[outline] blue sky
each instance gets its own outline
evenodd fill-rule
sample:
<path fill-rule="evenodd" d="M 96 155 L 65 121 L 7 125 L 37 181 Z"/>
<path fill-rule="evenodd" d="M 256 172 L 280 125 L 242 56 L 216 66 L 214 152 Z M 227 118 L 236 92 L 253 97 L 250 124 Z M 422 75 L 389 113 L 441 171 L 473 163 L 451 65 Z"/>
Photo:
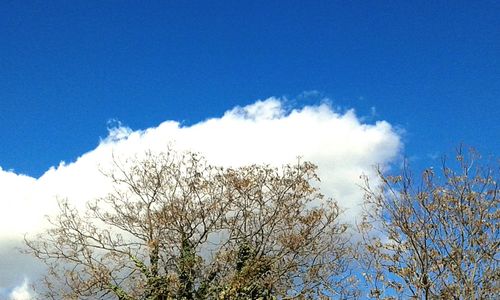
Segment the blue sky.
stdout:
<path fill-rule="evenodd" d="M 471 144 L 484 154 L 497 156 L 500 151 L 500 30 L 500 2 L 492 1 L 269 1 L 34 1 L 0 1 L 0 255 L 0 299 L 17 286 L 20 292 L 26 292 L 24 282 L 34 282 L 41 269 L 33 260 L 18 253 L 24 233 L 32 234 L 43 228 L 43 215 L 55 212 L 54 194 L 67 197 L 77 206 L 108 191 L 96 166 L 109 162 L 113 150 L 125 155 L 150 148 L 163 149 L 171 137 L 181 145 L 202 151 L 212 160 L 225 166 L 268 161 L 277 164 L 289 161 L 302 154 L 320 165 L 321 190 L 347 207 L 348 216 L 357 216 L 362 194 L 357 184 L 360 174 L 373 171 L 373 165 L 398 162 L 401 152 L 419 167 L 439 163 L 435 158 L 442 154 L 450 154 L 459 143 Z M 110 120 L 120 120 L 124 126 L 108 130 Z M 325 98 L 330 105 L 322 105 Z"/>
<path fill-rule="evenodd" d="M 370 115 L 371 107 L 376 109 L 376 119 L 384 119 L 404 129 L 405 155 L 423 157 L 429 154 L 450 152 L 460 141 L 472 145 L 489 154 L 499 153 L 500 77 L 499 73 L 500 33 L 499 1 L 239 1 L 98 1 L 1 1 L 0 8 L 0 134 L 1 138 L 0 161 L 2 168 L 37 176 L 62 160 L 71 161 L 97 145 L 99 138 L 107 135 L 106 126 L 108 120 L 114 118 L 135 129 L 149 128 L 169 119 L 191 124 L 222 113 L 236 105 L 243 105 L 272 96 L 285 96 L 300 106 L 320 99 L 297 97 L 304 91 L 316 90 L 336 106 L 356 109 L 359 115 Z"/>

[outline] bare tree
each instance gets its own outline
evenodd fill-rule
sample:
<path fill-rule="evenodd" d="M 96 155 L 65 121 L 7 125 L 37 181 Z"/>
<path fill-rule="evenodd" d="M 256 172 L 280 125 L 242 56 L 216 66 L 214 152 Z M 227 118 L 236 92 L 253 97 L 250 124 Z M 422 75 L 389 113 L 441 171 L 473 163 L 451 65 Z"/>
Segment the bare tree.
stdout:
<path fill-rule="evenodd" d="M 115 168 L 108 174 L 115 190 L 102 198 L 89 202 L 86 212 L 79 212 L 65 200 L 60 200 L 60 215 L 50 218 L 52 227 L 42 234 L 26 240 L 29 251 L 48 265 L 44 288 L 39 291 L 43 298 L 64 299 L 275 299 L 332 296 L 346 298 L 355 294 L 348 286 L 352 281 L 346 280 L 349 276 L 350 248 L 347 242 L 346 225 L 338 223 L 339 209 L 335 202 L 324 198 L 312 184 L 317 180 L 316 168 L 312 163 L 302 162 L 277 169 L 269 166 L 257 165 L 234 169 L 224 169 L 208 165 L 205 160 L 195 153 L 180 154 L 171 150 L 161 154 L 148 153 L 145 157 L 115 163 Z"/>
<path fill-rule="evenodd" d="M 363 236 L 361 245 L 364 250 L 359 257 L 366 269 L 363 274 L 370 289 L 369 296 L 378 299 L 406 299 L 410 298 L 427 299 L 490 299 L 500 297 L 499 241 L 499 171 L 498 166 L 494 167 L 482 165 L 479 155 L 472 150 L 465 152 L 460 149 L 457 154 L 455 168 L 450 168 L 444 158 L 439 178 L 432 168 L 424 170 L 420 184 L 415 182 L 406 166 L 401 176 L 390 176 L 378 171 L 381 186 L 373 188 L 366 179 L 364 187 L 366 192 L 364 219 L 358 226 Z"/>

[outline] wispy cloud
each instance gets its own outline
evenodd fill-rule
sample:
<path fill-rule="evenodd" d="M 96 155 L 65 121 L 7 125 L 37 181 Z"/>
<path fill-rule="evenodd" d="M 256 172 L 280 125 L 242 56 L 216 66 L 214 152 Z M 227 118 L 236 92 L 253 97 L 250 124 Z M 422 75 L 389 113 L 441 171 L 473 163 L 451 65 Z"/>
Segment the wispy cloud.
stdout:
<path fill-rule="evenodd" d="M 76 161 L 51 168 L 38 179 L 8 171 L 0 170 L 0 252 L 6 253 L 0 257 L 0 288 L 14 286 L 20 275 L 16 273 L 16 266 L 11 265 L 9 271 L 1 267 L 6 265 L 14 250 L 9 240 L 20 245 L 24 233 L 34 234 L 45 227 L 44 215 L 56 212 L 56 196 L 65 197 L 76 206 L 83 207 L 87 201 L 106 193 L 111 188 L 98 170 L 110 167 L 113 153 L 121 157 L 141 153 L 148 149 L 155 151 L 163 150 L 172 143 L 181 150 L 192 150 L 202 152 L 211 163 L 224 166 L 236 166 L 254 163 L 266 163 L 279 166 L 283 164 L 293 162 L 300 156 L 317 164 L 322 181 L 321 188 L 326 195 L 335 198 L 347 211 L 347 215 L 356 215 L 362 196 L 357 184 L 361 173 L 370 174 L 374 164 L 387 164 L 396 159 L 402 146 L 399 134 L 388 122 L 381 121 L 370 124 L 363 123 L 353 110 L 338 112 L 325 102 L 315 106 L 307 106 L 300 109 L 285 109 L 283 101 L 274 97 L 243 107 L 232 108 L 221 117 L 208 119 L 191 126 L 183 126 L 175 121 L 165 121 L 157 127 L 134 131 L 117 122 L 109 130 L 109 136 L 101 141 L 98 147 L 80 156 Z M 16 263 L 20 266 L 28 264 L 28 258 Z M 35 273 L 35 265 L 31 270 Z"/>

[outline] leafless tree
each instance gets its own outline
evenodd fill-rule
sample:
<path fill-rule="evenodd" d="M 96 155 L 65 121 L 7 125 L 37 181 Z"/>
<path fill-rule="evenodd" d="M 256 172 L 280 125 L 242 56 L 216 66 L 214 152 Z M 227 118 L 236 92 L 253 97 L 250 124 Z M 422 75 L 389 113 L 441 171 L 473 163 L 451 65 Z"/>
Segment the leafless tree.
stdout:
<path fill-rule="evenodd" d="M 197 153 L 179 153 L 169 150 L 160 154 L 147 153 L 144 157 L 115 162 L 115 167 L 107 174 L 113 183 L 114 191 L 88 204 L 85 212 L 78 211 L 66 200 L 60 200 L 60 214 L 49 219 L 53 226 L 41 235 L 26 238 L 27 250 L 48 265 L 48 272 L 39 291 L 42 298 L 51 299 L 260 299 L 315 298 L 326 297 L 347 298 L 356 294 L 349 286 L 353 283 L 348 267 L 352 256 L 346 233 L 346 226 L 337 220 L 340 212 L 336 203 L 323 197 L 313 185 L 317 181 L 316 168 L 313 164 L 299 161 L 295 164 L 277 168 L 264 165 L 253 165 L 240 168 L 228 169 L 211 166 Z"/>
<path fill-rule="evenodd" d="M 366 179 L 364 187 L 366 194 L 364 219 L 358 226 L 363 236 L 359 258 L 365 268 L 364 276 L 369 288 L 369 296 L 378 299 L 491 299 L 500 297 L 499 241 L 499 166 L 491 163 L 483 164 L 479 156 L 474 150 L 466 151 L 458 149 L 455 166 L 451 168 L 443 158 L 441 171 L 436 175 L 432 168 L 423 171 L 421 183 L 415 182 L 406 166 L 401 176 L 388 176 L 379 170 L 380 186 L 374 187 Z"/>

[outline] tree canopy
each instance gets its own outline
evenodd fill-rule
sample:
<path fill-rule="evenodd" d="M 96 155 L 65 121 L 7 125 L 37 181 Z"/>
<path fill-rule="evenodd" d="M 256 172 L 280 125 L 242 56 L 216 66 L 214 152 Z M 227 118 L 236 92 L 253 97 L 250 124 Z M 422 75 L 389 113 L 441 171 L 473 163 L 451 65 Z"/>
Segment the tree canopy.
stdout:
<path fill-rule="evenodd" d="M 222 168 L 211 166 L 197 153 L 180 153 L 170 150 L 159 154 L 148 153 L 145 157 L 121 161 L 115 160 L 115 168 L 107 173 L 113 184 L 113 192 L 88 204 L 86 211 L 82 212 L 71 206 L 67 200 L 60 200 L 60 215 L 50 218 L 52 227 L 36 238 L 27 240 L 28 250 L 50 267 L 42 291 L 44 298 L 64 299 L 246 299 L 303 298 L 325 296 L 348 297 L 348 264 L 352 255 L 346 233 L 347 226 L 338 221 L 340 212 L 336 202 L 324 198 L 313 184 L 317 181 L 316 166 L 302 161 L 279 168 L 262 165 L 255 165 L 239 168 Z"/>
<path fill-rule="evenodd" d="M 458 150 L 454 167 L 444 158 L 440 172 L 428 167 L 424 172 L 421 180 L 417 182 L 406 165 L 401 175 L 391 176 L 378 172 L 381 185 L 372 187 L 367 179 L 365 183 L 365 214 L 358 227 L 364 238 L 360 245 L 364 251 L 360 258 L 365 268 L 363 275 L 370 288 L 370 296 L 377 299 L 397 298 L 402 299 L 412 298 L 421 299 L 490 299 L 500 297 L 499 248 L 500 244 L 499 203 L 499 167 L 489 164 L 482 164 L 479 154 L 472 150 L 468 151 Z"/>
<path fill-rule="evenodd" d="M 477 152 L 458 150 L 455 163 L 443 159 L 441 170 L 425 169 L 420 179 L 414 176 L 406 164 L 400 174 L 390 176 L 379 167 L 377 179 L 364 177 L 364 210 L 357 220 L 347 223 L 341 221 L 341 210 L 336 202 L 323 196 L 316 186 L 318 179 L 315 165 L 301 160 L 279 168 L 263 165 L 253 165 L 237 168 L 224 168 L 213 166 L 197 153 L 178 153 L 170 149 L 164 153 L 146 155 L 123 161 L 115 159 L 114 168 L 105 173 L 113 185 L 112 192 L 88 203 L 85 211 L 78 210 L 65 199 L 59 201 L 60 213 L 49 219 L 52 225 L 46 232 L 26 240 L 28 251 L 47 264 L 48 272 L 38 293 L 43 299 L 117 299 L 121 300 L 210 299 L 488 299 L 500 297 L 499 183 L 500 163 L 483 163 Z"/>

